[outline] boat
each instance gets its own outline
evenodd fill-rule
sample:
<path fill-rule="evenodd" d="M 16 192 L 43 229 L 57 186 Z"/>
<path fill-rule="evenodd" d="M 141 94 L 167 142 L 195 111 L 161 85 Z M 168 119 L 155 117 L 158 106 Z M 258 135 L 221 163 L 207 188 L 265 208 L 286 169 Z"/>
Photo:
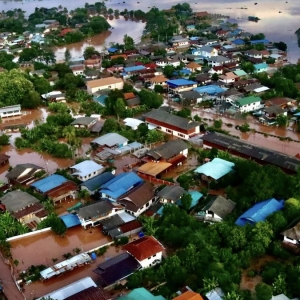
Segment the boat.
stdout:
<path fill-rule="evenodd" d="M 251 21 L 252 21 L 256 22 L 260 20 L 258 17 L 252 16 L 248 16 L 248 20 Z"/>

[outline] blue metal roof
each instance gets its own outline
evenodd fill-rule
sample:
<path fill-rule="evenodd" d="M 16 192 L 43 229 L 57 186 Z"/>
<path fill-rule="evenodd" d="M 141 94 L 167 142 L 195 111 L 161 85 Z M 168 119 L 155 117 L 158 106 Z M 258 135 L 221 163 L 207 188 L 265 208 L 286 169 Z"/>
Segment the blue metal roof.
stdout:
<path fill-rule="evenodd" d="M 107 49 L 109 51 L 107 52 L 114 53 L 118 51 L 118 49 L 117 48 L 111 47 Z"/>
<path fill-rule="evenodd" d="M 45 193 L 49 191 L 54 188 L 55 188 L 68 181 L 66 178 L 60 175 L 56 174 L 53 174 L 49 176 L 31 184 L 32 187 L 34 187 L 43 193 Z"/>
<path fill-rule="evenodd" d="M 121 196 L 134 187 L 144 182 L 140 177 L 133 172 L 125 172 L 116 176 L 105 184 L 101 185 L 101 192 L 106 194 L 114 199 L 116 199 Z"/>
<path fill-rule="evenodd" d="M 136 71 L 142 70 L 146 69 L 146 67 L 141 65 L 137 65 L 139 66 L 125 67 L 124 70 L 126 73 Z"/>
<path fill-rule="evenodd" d="M 115 177 L 114 176 L 111 172 L 105 172 L 88 180 L 81 184 L 81 186 L 85 186 L 88 190 L 93 191 L 94 191 L 99 188 L 100 188 L 100 186 L 104 184 Z"/>
<path fill-rule="evenodd" d="M 237 39 L 232 42 L 236 45 L 241 45 L 245 44 L 245 41 L 241 39 Z"/>
<path fill-rule="evenodd" d="M 193 85 L 197 83 L 195 82 L 190 80 L 184 79 L 175 79 L 173 80 L 168 80 L 167 83 L 169 85 L 174 86 L 178 86 Z"/>
<path fill-rule="evenodd" d="M 284 206 L 284 200 L 277 200 L 273 198 L 267 200 L 256 204 L 239 217 L 235 223 L 235 224 L 239 226 L 243 226 L 247 224 L 254 224 L 258 222 L 263 221 L 270 215 L 275 212 L 281 210 Z"/>
<path fill-rule="evenodd" d="M 199 40 L 199 37 L 190 37 L 191 42 L 192 41 L 196 41 Z"/>
<path fill-rule="evenodd" d="M 203 174 L 216 180 L 217 180 L 224 176 L 230 172 L 231 172 L 235 164 L 231 162 L 218 158 L 214 158 L 213 160 L 202 165 L 197 168 L 194 172 L 201 174 Z"/>
<path fill-rule="evenodd" d="M 181 74 L 184 75 L 188 75 L 192 73 L 189 69 L 180 69 L 182 70 L 175 71 L 174 70 L 173 75 L 176 76 Z"/>
<path fill-rule="evenodd" d="M 260 39 L 262 40 L 251 40 L 250 43 L 253 44 L 269 44 L 270 42 L 269 41 L 265 39 Z"/>
<path fill-rule="evenodd" d="M 196 206 L 201 198 L 203 197 L 203 194 L 197 191 L 191 190 L 189 192 L 188 190 L 188 195 L 189 193 L 192 199 L 191 206 L 190 204 L 190 209 Z M 181 206 L 182 205 L 181 200 L 176 201 L 177 205 Z"/>
<path fill-rule="evenodd" d="M 209 95 L 214 95 L 218 93 L 223 92 L 226 90 L 224 89 L 223 89 L 216 85 L 206 85 L 208 86 L 203 86 L 195 88 L 194 90 L 200 93 L 200 94 L 204 94 L 205 93 Z"/>
<path fill-rule="evenodd" d="M 67 214 L 59 217 L 63 221 L 67 228 L 70 228 L 81 224 L 79 219 L 77 215 L 71 214 Z"/>
<path fill-rule="evenodd" d="M 300 116 L 300 112 L 294 114 L 293 115 L 297 117 Z"/>

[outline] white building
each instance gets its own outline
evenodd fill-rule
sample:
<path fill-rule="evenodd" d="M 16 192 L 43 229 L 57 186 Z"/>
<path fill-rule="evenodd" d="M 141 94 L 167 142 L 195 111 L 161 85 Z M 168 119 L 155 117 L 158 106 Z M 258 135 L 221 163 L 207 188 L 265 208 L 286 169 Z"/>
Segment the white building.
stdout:
<path fill-rule="evenodd" d="M 284 237 L 283 242 L 289 243 L 295 245 L 299 245 L 300 243 L 300 221 L 298 224 L 293 227 L 284 231 L 281 233 Z"/>
<path fill-rule="evenodd" d="M 161 262 L 162 260 L 162 253 L 164 250 L 164 248 L 160 242 L 152 236 L 145 236 L 141 238 L 134 241 L 123 246 L 123 249 L 129 253 L 139 262 L 143 269 L 146 268 L 153 266 Z"/>
<path fill-rule="evenodd" d="M 102 173 L 103 172 L 105 168 L 101 165 L 98 164 L 91 160 L 87 160 L 80 163 L 70 167 L 70 168 L 72 171 L 72 175 L 77 177 L 79 180 L 84 181 L 85 181 L 94 177 Z"/>
<path fill-rule="evenodd" d="M 200 48 L 198 48 L 192 52 L 193 55 L 197 55 L 202 56 L 206 58 L 209 58 L 214 56 L 218 56 L 218 50 L 213 47 L 209 46 L 204 46 Z"/>
<path fill-rule="evenodd" d="M 261 109 L 265 106 L 261 103 L 262 101 L 263 100 L 259 97 L 253 96 L 248 96 L 250 97 L 245 97 L 238 100 L 234 103 L 232 104 L 236 107 L 242 112 L 249 112 Z"/>
<path fill-rule="evenodd" d="M 2 118 L 7 117 L 18 116 L 22 114 L 21 109 L 21 105 L 11 105 L 13 106 L 8 106 L 0 108 L 0 117 Z"/>
<path fill-rule="evenodd" d="M 86 84 L 87 88 L 87 92 L 90 94 L 93 94 L 97 92 L 97 91 L 115 89 L 123 89 L 124 83 L 122 79 L 121 78 L 111 77 L 106 77 L 108 78 L 103 78 L 95 80 L 88 81 Z"/>

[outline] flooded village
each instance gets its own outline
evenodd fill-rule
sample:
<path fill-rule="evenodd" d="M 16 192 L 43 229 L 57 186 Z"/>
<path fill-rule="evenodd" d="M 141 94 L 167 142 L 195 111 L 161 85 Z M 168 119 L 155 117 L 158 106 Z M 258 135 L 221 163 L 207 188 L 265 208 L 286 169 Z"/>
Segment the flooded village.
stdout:
<path fill-rule="evenodd" d="M 220 8 L 218 1 L 212 9 L 198 10 L 198 3 L 167 3 L 151 7 L 145 4 L 99 2 L 67 7 L 41 2 L 39 6 L 30 1 L 21 1 L 19 10 L 12 1 L 8 10 L 0 14 L 0 299 L 97 300 L 187 299 L 212 300 L 299 300 L 300 292 L 300 196 L 299 191 L 300 139 L 300 65 L 297 61 L 298 47 L 285 39 L 272 41 L 264 30 L 251 32 L 250 28 L 264 21 L 266 1 L 261 4 L 261 11 L 241 5 L 231 16 L 232 7 Z M 282 6 L 278 6 L 281 13 L 289 14 Z M 258 8 L 260 3 L 250 3 Z"/>

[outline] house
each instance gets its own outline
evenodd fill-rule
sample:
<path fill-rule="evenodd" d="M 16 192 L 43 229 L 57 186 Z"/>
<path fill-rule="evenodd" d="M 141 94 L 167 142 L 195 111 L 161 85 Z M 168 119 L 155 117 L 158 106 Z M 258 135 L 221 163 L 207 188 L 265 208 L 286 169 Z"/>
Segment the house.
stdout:
<path fill-rule="evenodd" d="M 64 177 L 60 175 L 56 174 L 52 174 L 52 175 L 46 177 L 31 184 L 31 188 L 32 187 L 38 192 L 52 200 L 55 205 L 58 201 L 60 202 L 64 200 L 70 199 L 74 199 L 77 193 L 77 185 L 73 182 L 68 180 Z"/>
<path fill-rule="evenodd" d="M 99 276 L 100 283 L 98 284 L 103 287 L 106 286 L 110 286 L 117 282 L 118 282 L 134 273 L 137 270 L 141 269 L 141 265 L 133 256 L 126 252 L 124 252 L 114 257 L 109 259 L 102 263 L 98 265 L 96 269 L 92 270 Z"/>
<path fill-rule="evenodd" d="M 45 100 L 49 101 L 50 102 L 66 102 L 65 98 L 65 94 L 64 94 L 60 91 L 53 91 L 51 92 L 50 92 L 46 94 L 42 94 L 41 97 Z"/>
<path fill-rule="evenodd" d="M 240 78 L 241 77 L 248 77 L 248 75 L 244 70 L 238 69 L 239 70 L 234 70 L 233 73 Z"/>
<path fill-rule="evenodd" d="M 203 196 L 203 194 L 199 192 L 194 190 L 189 190 L 191 191 L 188 191 L 189 196 L 190 194 L 191 199 L 191 203 L 189 208 L 188 208 L 189 210 L 193 208 L 198 204 L 200 200 Z M 182 202 L 180 198 L 179 200 L 176 201 L 176 203 L 178 206 L 182 206 Z"/>
<path fill-rule="evenodd" d="M 157 197 L 158 197 L 160 202 L 163 203 L 170 203 L 172 204 L 177 202 L 186 192 L 182 187 L 178 186 L 165 186 L 164 188 L 157 193 Z"/>
<path fill-rule="evenodd" d="M 124 68 L 123 77 L 124 78 L 129 78 L 131 76 L 138 74 L 142 71 L 148 69 L 145 66 L 141 65 L 134 65 L 136 66 L 132 66 L 126 67 Z"/>
<path fill-rule="evenodd" d="M 25 224 L 31 229 L 36 229 L 38 223 L 47 217 L 48 213 L 44 208 L 44 206 L 40 203 L 38 199 L 31 195 L 25 192 L 19 190 L 15 190 L 5 194 L 5 195 L 0 198 L 0 202 L 5 206 L 5 210 L 10 213 L 13 217 L 19 221 L 20 223 Z"/>
<path fill-rule="evenodd" d="M 213 56 L 207 59 L 208 61 L 208 65 L 210 65 L 214 67 L 215 66 L 221 66 L 227 63 L 230 63 L 231 61 L 231 59 L 230 58 L 218 55 L 219 56 Z"/>
<path fill-rule="evenodd" d="M 201 179 L 205 181 L 210 182 L 213 180 L 217 181 L 218 180 L 229 173 L 232 172 L 235 164 L 229 161 L 219 158 L 214 158 L 213 160 L 205 163 L 197 168 L 194 172 L 199 174 L 201 175 Z"/>
<path fill-rule="evenodd" d="M 258 64 L 254 64 L 255 71 L 253 72 L 257 73 L 266 72 L 268 69 L 268 64 L 266 63 L 256 63 Z"/>
<path fill-rule="evenodd" d="M 266 218 L 273 213 L 280 210 L 284 207 L 284 200 L 277 200 L 273 198 L 272 198 L 265 201 L 257 203 L 239 217 L 235 223 L 235 224 L 239 226 L 243 226 L 247 224 L 251 224 L 254 225 L 255 223 L 265 221 Z"/>
<path fill-rule="evenodd" d="M 195 88 L 197 87 L 197 82 L 191 80 L 183 79 L 172 79 L 174 80 L 169 80 L 167 81 L 168 89 L 169 92 L 178 93 L 180 93 L 186 91 L 190 91 Z"/>
<path fill-rule="evenodd" d="M 124 211 L 124 208 L 121 206 L 106 200 L 102 200 L 79 208 L 78 212 L 77 213 L 79 219 L 82 226 L 85 229 L 89 226 L 95 227 L 94 226 L 100 225 L 100 221 L 101 221 L 110 217 L 116 214 L 120 213 Z"/>
<path fill-rule="evenodd" d="M 3 166 L 9 164 L 9 158 L 11 157 L 3 153 L 1 153 L 0 156 L 0 166 Z"/>
<path fill-rule="evenodd" d="M 285 97 L 275 97 L 277 98 L 273 98 L 266 100 L 265 105 L 266 107 L 271 106 L 279 106 L 284 109 L 288 107 L 289 106 L 294 105 L 297 101 L 294 99 L 289 98 Z"/>
<path fill-rule="evenodd" d="M 186 91 L 181 93 L 180 96 L 184 105 L 190 105 L 200 103 L 202 101 L 202 97 L 199 92 L 198 93 L 195 89 L 194 91 Z"/>
<path fill-rule="evenodd" d="M 186 68 L 192 72 L 200 71 L 202 70 L 202 66 L 198 64 L 197 63 L 192 61 L 193 62 L 188 63 L 186 66 Z"/>
<path fill-rule="evenodd" d="M 114 178 L 114 175 L 110 172 L 104 172 L 83 182 L 80 186 L 81 188 L 81 190 L 85 190 L 88 191 L 89 194 L 92 195 L 97 192 L 101 185 L 107 182 L 113 178 Z"/>
<path fill-rule="evenodd" d="M 187 38 L 185 38 L 179 35 L 180 36 L 173 36 L 171 40 L 170 41 L 171 46 L 175 48 L 185 48 L 189 47 L 190 43 L 189 45 L 189 39 Z"/>
<path fill-rule="evenodd" d="M 142 267 L 143 269 L 146 268 L 153 266 L 161 262 L 162 260 L 162 252 L 165 250 L 161 243 L 155 238 L 152 236 L 145 236 L 141 238 L 140 238 L 129 243 L 123 246 L 123 250 L 125 250 L 126 251 L 136 259 Z"/>
<path fill-rule="evenodd" d="M 192 136 L 198 134 L 200 131 L 200 123 L 183 118 L 167 112 L 161 109 L 155 109 L 145 114 L 144 115 L 145 121 L 150 124 L 156 125 L 158 130 L 177 137 L 188 140 Z"/>
<path fill-rule="evenodd" d="M 268 45 L 270 42 L 269 41 L 265 39 L 260 39 L 262 40 L 251 40 L 249 41 L 251 45 L 255 45 L 259 44 Z"/>
<path fill-rule="evenodd" d="M 194 292 L 190 290 L 189 290 L 185 291 L 186 292 L 179 294 L 181 295 L 174 297 L 176 298 L 172 298 L 172 300 L 204 300 L 204 298 L 198 293 Z"/>
<path fill-rule="evenodd" d="M 236 101 L 233 105 L 238 108 L 241 112 L 249 112 L 257 110 L 262 108 L 265 106 L 262 104 L 262 100 L 260 97 L 254 96 L 249 96 L 240 99 Z"/>
<path fill-rule="evenodd" d="M 85 66 L 83 65 L 71 65 L 70 68 L 75 76 L 83 76 L 84 74 Z"/>
<path fill-rule="evenodd" d="M 188 149 L 189 147 L 187 143 L 182 140 L 178 139 L 179 140 L 172 140 L 168 142 L 149 150 L 146 154 L 146 162 L 149 159 L 156 162 L 162 161 L 169 162 L 175 165 L 176 165 L 186 159 L 188 155 Z"/>
<path fill-rule="evenodd" d="M 255 49 L 251 49 L 246 51 L 245 50 L 245 55 L 253 58 L 262 59 L 262 55 L 261 51 L 259 51 Z"/>
<path fill-rule="evenodd" d="M 113 239 L 118 239 L 122 237 L 127 237 L 135 235 L 142 231 L 143 227 L 143 225 L 139 220 L 135 219 L 130 221 L 129 221 L 118 226 L 107 231 L 107 234 Z"/>
<path fill-rule="evenodd" d="M 93 145 L 101 147 L 118 148 L 120 148 L 126 146 L 128 142 L 128 139 L 116 133 L 109 133 L 102 136 L 91 141 L 91 145 L 93 146 Z"/>
<path fill-rule="evenodd" d="M 195 79 L 197 83 L 204 85 L 211 82 L 211 78 L 210 74 L 206 73 L 201 73 L 203 74 L 199 74 L 195 77 L 197 78 Z"/>
<path fill-rule="evenodd" d="M 208 72 L 209 74 L 213 74 L 217 73 L 215 74 L 222 75 L 224 72 L 224 67 L 222 66 L 215 66 L 211 68 Z"/>
<path fill-rule="evenodd" d="M 127 92 L 129 93 L 124 93 L 124 98 L 127 104 L 127 106 L 131 107 L 138 106 L 140 104 L 140 100 L 139 96 L 137 96 L 132 92 Z"/>
<path fill-rule="evenodd" d="M 263 108 L 262 113 L 264 114 L 258 119 L 263 123 L 267 123 L 271 121 L 276 121 L 276 118 L 279 116 L 287 116 L 287 110 L 282 108 L 283 107 L 279 106 L 273 105 L 275 106 L 271 106 Z"/>
<path fill-rule="evenodd" d="M 34 164 L 29 163 L 25 164 L 19 164 L 15 166 L 12 170 L 8 172 L 5 176 L 10 184 L 16 184 L 14 183 L 24 184 L 28 183 L 34 180 L 35 178 L 35 174 L 43 171 L 45 170 L 41 167 Z"/>
<path fill-rule="evenodd" d="M 76 118 L 70 125 L 74 126 L 76 128 L 83 128 L 88 129 L 95 125 L 97 121 L 97 118 L 87 117 L 78 117 L 80 118 Z"/>
<path fill-rule="evenodd" d="M 101 57 L 100 57 L 94 56 L 96 57 L 91 57 L 91 58 L 84 61 L 84 64 L 86 68 L 97 69 L 99 69 L 101 66 L 102 62 Z"/>
<path fill-rule="evenodd" d="M 119 298 L 117 299 L 122 300 L 166 300 L 163 296 L 159 295 L 155 296 L 150 292 L 144 288 L 142 286 L 141 288 L 137 288 L 133 290 L 126 295 Z"/>
<path fill-rule="evenodd" d="M 293 227 L 283 231 L 283 232 L 280 233 L 284 236 L 283 241 L 285 243 L 287 243 L 295 245 L 299 245 L 300 243 L 300 222 Z"/>
<path fill-rule="evenodd" d="M 117 203 L 125 207 L 125 211 L 137 217 L 148 209 L 149 209 L 151 205 L 155 203 L 157 198 L 155 197 L 154 186 L 149 182 L 145 182 L 140 185 L 133 189 L 132 189 L 118 200 Z"/>
<path fill-rule="evenodd" d="M 21 105 L 13 105 L 11 106 L 1 107 L 0 110 L 0 117 L 2 118 L 16 116 L 22 115 L 21 109 Z"/>
<path fill-rule="evenodd" d="M 239 77 L 232 72 L 229 72 L 224 75 L 220 75 L 219 77 L 219 81 L 226 83 L 224 84 L 229 84 L 235 82 L 237 79 Z"/>
<path fill-rule="evenodd" d="M 240 47 L 244 45 L 245 43 L 246 42 L 242 39 L 236 39 L 231 42 L 238 47 Z"/>
<path fill-rule="evenodd" d="M 125 172 L 116 176 L 112 179 L 104 184 L 100 186 L 100 194 L 102 198 L 104 198 L 108 199 L 113 202 L 114 202 L 121 198 L 125 194 L 127 193 L 144 182 L 139 176 L 132 172 Z"/>
<path fill-rule="evenodd" d="M 94 177 L 102 173 L 105 169 L 102 165 L 100 165 L 95 162 L 91 160 L 85 160 L 75 165 L 70 167 L 72 173 L 71 174 L 77 178 L 82 181 L 85 181 Z"/>
<path fill-rule="evenodd" d="M 268 90 L 269 90 L 269 88 L 260 84 L 259 82 L 255 82 L 247 85 L 240 90 L 244 91 L 246 93 L 255 93 L 257 94 L 262 93 Z"/>
<path fill-rule="evenodd" d="M 218 50 L 216 48 L 209 46 L 203 46 L 200 48 L 198 48 L 192 51 L 193 56 L 194 55 L 201 56 L 205 58 L 210 58 L 216 56 L 218 56 Z"/>
<path fill-rule="evenodd" d="M 105 77 L 107 78 L 103 78 L 95 80 L 88 81 L 86 84 L 87 88 L 87 92 L 90 94 L 93 94 L 99 91 L 104 90 L 119 89 L 123 89 L 124 82 L 123 81 L 121 78 L 111 77 Z"/>
<path fill-rule="evenodd" d="M 168 81 L 168 77 L 167 79 L 164 75 L 159 75 L 154 77 L 153 77 L 149 79 L 149 81 L 152 85 L 154 89 L 155 84 L 156 85 L 160 85 L 165 86 L 167 81 Z"/>
<path fill-rule="evenodd" d="M 204 11 L 200 12 L 195 12 L 194 15 L 196 18 L 205 18 L 209 16 L 209 13 L 207 11 Z"/>
<path fill-rule="evenodd" d="M 151 183 L 152 178 L 155 178 L 165 172 L 172 167 L 172 164 L 168 162 L 157 162 L 149 161 L 151 162 L 147 162 L 141 166 L 137 169 L 137 173 L 142 177 L 148 179 Z"/>
<path fill-rule="evenodd" d="M 127 126 L 133 129 L 133 130 L 137 130 L 140 124 L 146 123 L 145 122 L 138 119 L 132 118 L 125 118 L 123 121 L 125 125 L 126 126 Z M 151 130 L 155 129 L 155 127 L 148 124 L 148 129 Z"/>
<path fill-rule="evenodd" d="M 224 197 L 219 195 L 212 198 L 205 207 L 203 207 L 201 211 L 197 214 L 197 218 L 198 217 L 204 221 L 209 221 L 216 222 L 224 220 L 229 214 L 231 214 L 234 209 L 236 205 L 236 203 L 229 199 L 224 198 Z"/>
<path fill-rule="evenodd" d="M 132 221 L 137 220 L 135 217 L 128 213 L 124 211 L 123 211 L 110 217 L 105 219 L 101 220 L 101 227 L 102 231 L 105 235 L 109 235 L 111 232 L 113 230 L 125 224 L 127 224 Z M 122 207 L 123 209 L 124 210 L 124 207 Z M 118 204 L 117 204 L 117 205 L 121 206 Z"/>
<path fill-rule="evenodd" d="M 293 174 L 297 173 L 300 163 L 299 159 L 289 155 L 262 147 L 257 146 L 250 143 L 241 139 L 238 139 L 234 137 L 219 133 L 209 133 L 204 135 L 200 138 L 202 139 L 204 148 L 210 148 L 214 147 L 219 149 L 224 150 L 234 155 L 247 159 L 251 159 L 262 165 L 270 164 L 278 167 L 288 173 Z"/>

